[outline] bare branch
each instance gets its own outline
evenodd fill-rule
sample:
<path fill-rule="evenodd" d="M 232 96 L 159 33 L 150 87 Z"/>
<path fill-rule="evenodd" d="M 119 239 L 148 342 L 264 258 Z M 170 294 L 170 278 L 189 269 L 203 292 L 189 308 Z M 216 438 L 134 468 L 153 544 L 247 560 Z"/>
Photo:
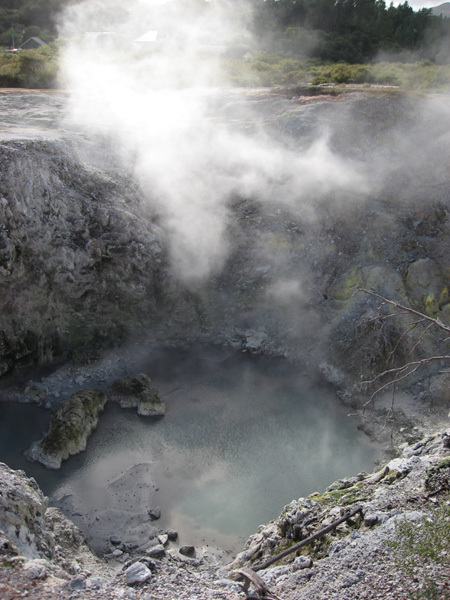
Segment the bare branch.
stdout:
<path fill-rule="evenodd" d="M 450 326 L 444 324 L 438 317 L 436 318 L 431 317 L 412 308 L 401 304 L 395 301 L 390 300 L 381 295 L 374 292 L 366 289 L 356 285 L 356 292 L 362 292 L 371 296 L 377 298 L 381 300 L 383 304 L 388 304 L 401 311 L 407 313 L 412 314 L 418 317 L 422 320 L 426 320 L 435 325 L 439 328 L 445 331 L 450 334 Z"/>

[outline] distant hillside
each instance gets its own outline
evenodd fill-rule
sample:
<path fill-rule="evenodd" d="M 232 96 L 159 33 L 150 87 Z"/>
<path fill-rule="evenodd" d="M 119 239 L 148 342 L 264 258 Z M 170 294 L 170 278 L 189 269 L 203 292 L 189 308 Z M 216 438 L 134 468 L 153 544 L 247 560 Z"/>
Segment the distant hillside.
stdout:
<path fill-rule="evenodd" d="M 433 15 L 437 16 L 442 15 L 445 17 L 449 17 L 450 19 L 450 2 L 445 2 L 431 9 Z"/>

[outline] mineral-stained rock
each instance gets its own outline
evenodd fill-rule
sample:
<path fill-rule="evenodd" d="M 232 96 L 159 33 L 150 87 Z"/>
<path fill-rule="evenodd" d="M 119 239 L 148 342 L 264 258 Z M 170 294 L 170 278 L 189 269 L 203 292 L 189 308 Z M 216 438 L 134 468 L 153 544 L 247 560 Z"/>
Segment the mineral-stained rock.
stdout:
<path fill-rule="evenodd" d="M 52 469 L 60 469 L 62 461 L 73 455 L 83 451 L 86 447 L 88 437 L 97 425 L 99 413 L 103 410 L 106 400 L 105 394 L 101 391 L 84 389 L 77 392 L 64 401 L 60 407 L 52 414 L 49 430 L 41 440 L 32 444 L 26 455 L 29 460 L 41 462 L 46 467 Z"/>
<path fill-rule="evenodd" d="M 157 390 L 152 386 L 150 378 L 144 374 L 140 374 L 135 377 L 128 379 L 118 379 L 111 385 L 111 400 L 119 403 L 122 408 L 131 408 L 136 407 L 139 415 L 146 416 L 164 416 L 166 411 L 165 404 L 160 398 Z"/>

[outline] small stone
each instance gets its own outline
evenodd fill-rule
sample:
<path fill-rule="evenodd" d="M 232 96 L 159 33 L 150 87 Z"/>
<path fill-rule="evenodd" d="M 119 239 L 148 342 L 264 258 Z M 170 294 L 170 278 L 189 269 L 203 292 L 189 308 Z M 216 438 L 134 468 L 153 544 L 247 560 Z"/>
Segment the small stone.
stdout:
<path fill-rule="evenodd" d="M 155 561 L 148 557 L 142 557 L 138 560 L 147 566 L 150 570 L 155 571 L 157 566 L 155 562 Z"/>
<path fill-rule="evenodd" d="M 138 548 L 138 544 L 133 542 L 125 542 L 125 548 L 128 552 L 132 552 L 132 551 L 137 549 Z"/>
<path fill-rule="evenodd" d="M 136 562 L 127 569 L 126 568 L 125 574 L 127 585 L 133 585 L 147 582 L 152 576 L 151 572 L 146 565 L 140 562 Z"/>
<path fill-rule="evenodd" d="M 93 577 L 92 576 L 89 580 L 89 586 L 95 589 L 101 589 L 103 586 L 103 582 L 101 578 L 97 576 Z"/>
<path fill-rule="evenodd" d="M 161 511 L 159 507 L 155 507 L 157 508 L 150 509 L 148 512 L 149 516 L 150 516 L 151 520 L 156 520 L 160 519 L 161 515 Z"/>
<path fill-rule="evenodd" d="M 163 545 L 159 544 L 152 547 L 147 550 L 147 555 L 151 557 L 155 557 L 162 556 L 165 554 L 165 549 Z"/>
<path fill-rule="evenodd" d="M 181 546 L 179 550 L 180 554 L 190 557 L 194 557 L 195 555 L 195 547 L 191 545 L 183 545 L 185 546 Z"/>
<path fill-rule="evenodd" d="M 336 541 L 331 543 L 328 550 L 328 556 L 331 556 L 341 551 L 346 546 L 346 542 L 342 540 L 338 540 Z"/>
<path fill-rule="evenodd" d="M 117 546 L 121 544 L 121 541 L 119 537 L 113 535 L 113 536 L 110 537 L 109 540 L 111 544 Z"/>
<path fill-rule="evenodd" d="M 166 532 L 169 540 L 172 541 L 176 541 L 178 538 L 178 532 L 174 530 L 169 530 Z"/>
<path fill-rule="evenodd" d="M 364 516 L 364 524 L 369 527 L 371 527 L 375 525 L 378 521 L 379 520 L 377 515 L 372 513 L 369 513 Z"/>
<path fill-rule="evenodd" d="M 117 549 L 113 551 L 112 554 L 115 557 L 119 557 L 123 555 L 123 551 L 119 549 Z"/>
<path fill-rule="evenodd" d="M 28 561 L 24 566 L 24 571 L 27 577 L 32 580 L 43 579 L 47 576 L 47 570 L 45 566 L 37 561 Z"/>
<path fill-rule="evenodd" d="M 169 539 L 167 534 L 160 534 L 162 535 L 158 535 L 158 539 L 160 543 L 164 546 L 168 543 Z"/>
<path fill-rule="evenodd" d="M 70 580 L 70 588 L 74 590 L 80 590 L 86 588 L 86 581 L 84 577 L 80 575 L 77 575 Z"/>
<path fill-rule="evenodd" d="M 293 571 L 297 571 L 302 569 L 311 568 L 313 563 L 311 558 L 306 556 L 300 556 L 295 559 L 293 563 L 292 568 Z"/>

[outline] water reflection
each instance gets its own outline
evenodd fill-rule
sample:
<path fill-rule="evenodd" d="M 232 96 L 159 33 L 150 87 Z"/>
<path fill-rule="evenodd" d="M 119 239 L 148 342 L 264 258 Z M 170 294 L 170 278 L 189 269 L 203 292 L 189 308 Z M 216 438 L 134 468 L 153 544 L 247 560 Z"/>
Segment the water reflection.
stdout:
<path fill-rule="evenodd" d="M 284 362 L 259 357 L 182 353 L 168 351 L 139 366 L 148 371 L 165 396 L 168 414 L 161 420 L 140 418 L 134 411 L 108 406 L 95 433 L 90 438 L 87 452 L 69 459 L 57 473 L 47 471 L 38 465 L 26 465 L 27 472 L 35 476 L 45 492 L 85 530 L 95 547 L 102 549 L 109 536 L 119 532 L 124 540 L 142 544 L 158 529 L 174 528 L 179 530 L 182 543 L 217 545 L 235 551 L 260 524 L 276 517 L 284 506 L 294 498 L 322 489 L 337 478 L 371 469 L 377 450 L 356 428 L 331 391 Z M 30 420 L 24 429 L 22 415 L 13 427 L 18 428 L 24 446 L 38 437 L 43 425 Z M 23 459 L 11 458 L 11 452 L 17 452 L 17 440 L 2 435 L 0 459 L 24 468 Z M 3 427 L 7 429 L 13 418 L 4 405 L 0 405 Z M 161 507 L 161 519 L 152 523 L 147 512 L 157 506 Z M 36 407 L 19 406 L 20 414 L 36 411 Z"/>

